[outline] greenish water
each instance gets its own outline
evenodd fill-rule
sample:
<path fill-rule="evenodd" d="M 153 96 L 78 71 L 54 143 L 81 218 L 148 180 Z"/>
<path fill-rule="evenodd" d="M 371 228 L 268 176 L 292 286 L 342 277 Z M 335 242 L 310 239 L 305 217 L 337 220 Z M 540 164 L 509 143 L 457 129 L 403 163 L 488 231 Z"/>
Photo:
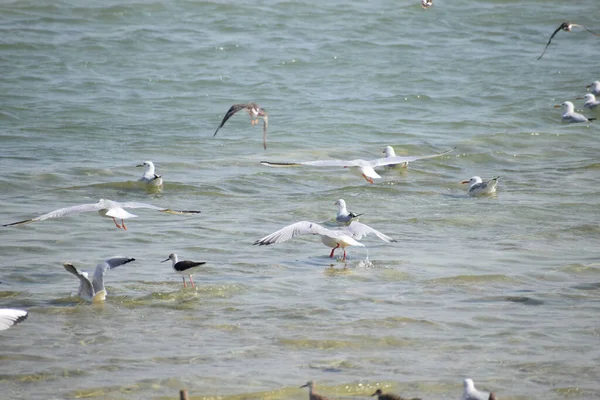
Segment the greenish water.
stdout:
<path fill-rule="evenodd" d="M 0 397 L 13 399 L 112 398 L 174 398 L 184 386 L 196 398 L 259 399 L 307 398 L 300 385 L 314 378 L 319 392 L 334 398 L 362 398 L 377 388 L 423 398 L 460 398 L 464 377 L 506 399 L 594 399 L 600 397 L 599 309 L 600 291 L 598 126 L 564 125 L 554 105 L 570 99 L 581 111 L 585 86 L 598 79 L 598 38 L 581 29 L 558 33 L 543 59 L 536 61 L 553 30 L 566 18 L 598 31 L 594 18 L 600 9 L 597 1 L 437 1 L 425 12 L 417 1 L 331 2 L 262 1 L 256 2 L 171 2 L 7 1 L 0 4 L 0 190 L 3 224 L 30 218 L 62 207 L 105 199 L 148 202 L 163 207 L 203 211 L 197 216 L 181 216 L 136 209 L 124 232 L 93 213 L 1 229 L 0 306 L 28 309 L 27 321 L 0 334 Z M 350 247 L 348 264 L 328 258 L 329 249 L 310 236 L 273 246 L 251 246 L 254 241 L 298 220 L 327 221 L 334 217 L 339 197 L 367 224 L 399 241 L 388 244 L 371 237 L 362 240 L 368 250 Z M 277 169 L 260 165 L 259 161 L 377 158 L 388 144 L 400 155 L 426 155 L 456 147 L 450 155 L 412 163 L 407 170 L 379 170 L 383 178 L 372 185 L 344 169 L 305 167 Z M 107 303 L 88 305 L 71 296 L 79 284 L 61 265 L 68 260 L 82 270 L 114 255 L 135 256 L 136 261 L 106 274 Z M 215 138 L 211 136 L 231 104 L 255 101 L 269 112 L 268 150 L 262 149 L 262 126 L 252 126 L 244 111 L 231 118 Z M 174 251 L 181 258 L 208 262 L 194 278 L 197 289 L 182 289 L 181 279 L 163 260 Z M 497 196 L 471 199 L 460 182 L 473 176 L 501 177 Z M 149 190 L 137 182 L 143 171 L 135 165 L 152 159 L 165 182 L 162 191 Z"/>

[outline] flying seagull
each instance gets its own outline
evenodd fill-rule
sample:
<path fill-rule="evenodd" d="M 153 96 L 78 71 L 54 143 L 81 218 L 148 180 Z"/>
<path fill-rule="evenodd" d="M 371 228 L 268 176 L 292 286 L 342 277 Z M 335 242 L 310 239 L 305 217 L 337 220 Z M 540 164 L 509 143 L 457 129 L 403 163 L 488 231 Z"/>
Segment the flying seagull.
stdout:
<path fill-rule="evenodd" d="M 322 395 L 318 394 L 314 391 L 315 383 L 312 381 L 308 381 L 306 384 L 301 386 L 300 388 L 308 387 L 309 389 L 309 400 L 329 400 L 328 398 Z"/>
<path fill-rule="evenodd" d="M 401 156 L 380 158 L 372 160 L 366 160 L 358 159 L 346 161 L 347 160 L 322 160 L 302 162 L 275 162 L 261 161 L 261 164 L 272 167 L 289 167 L 305 165 L 310 166 L 325 167 L 334 166 L 348 168 L 358 168 L 363 178 L 370 183 L 374 183 L 372 179 L 379 179 L 382 177 L 373 169 L 377 167 L 411 162 L 423 159 L 438 157 L 449 153 L 455 149 L 450 150 L 436 154 L 424 156 Z"/>
<path fill-rule="evenodd" d="M 384 394 L 381 389 L 377 389 L 376 392 L 371 395 L 371 397 L 376 396 L 378 396 L 378 400 L 408 400 L 398 395 L 387 393 L 389 394 Z M 409 400 L 422 400 L 419 398 L 413 398 Z"/>
<path fill-rule="evenodd" d="M 141 164 L 137 165 L 137 167 L 146 167 L 146 171 L 139 180 L 141 182 L 146 183 L 150 185 L 157 186 L 161 186 L 163 182 L 162 176 L 155 174 L 155 167 L 153 161 L 145 161 Z"/>
<path fill-rule="evenodd" d="M 349 212 L 346 207 L 346 202 L 342 199 L 338 199 L 333 205 L 338 205 L 338 209 L 336 217 L 336 222 L 348 225 L 352 221 L 357 218 L 363 214 L 357 214 L 353 212 Z"/>
<path fill-rule="evenodd" d="M 258 119 L 260 116 L 263 120 L 263 144 L 265 151 L 267 147 L 266 143 L 266 139 L 268 123 L 268 116 L 267 112 L 256 103 L 250 103 L 246 104 L 236 104 L 232 105 L 222 120 L 220 124 L 213 135 L 214 138 L 220 128 L 223 127 L 227 120 L 239 111 L 243 109 L 247 111 L 251 119 L 251 123 L 253 126 L 258 123 Z"/>
<path fill-rule="evenodd" d="M 426 9 L 432 6 L 433 2 L 433 0 L 421 0 L 421 4 L 424 9 Z"/>
<path fill-rule="evenodd" d="M 574 111 L 574 107 L 573 103 L 569 101 L 566 101 L 561 104 L 553 106 L 556 108 L 562 107 L 563 111 L 562 120 L 570 123 L 574 123 L 589 122 L 594 120 L 597 118 L 588 118 L 581 114 Z"/>
<path fill-rule="evenodd" d="M 346 260 L 346 247 L 353 246 L 366 247 L 361 243 L 357 241 L 371 232 L 384 242 L 395 242 L 395 240 L 388 236 L 366 225 L 356 221 L 351 222 L 348 226 L 335 230 L 331 230 L 312 222 L 302 221 L 290 225 L 283 228 L 254 242 L 254 245 L 268 245 L 282 243 L 287 241 L 297 236 L 306 234 L 319 235 L 323 244 L 331 248 L 330 258 L 333 258 L 336 248 L 342 248 L 344 252 L 342 260 Z"/>
<path fill-rule="evenodd" d="M 183 286 L 186 287 L 185 275 L 189 276 L 191 286 L 195 287 L 192 279 L 192 275 L 201 268 L 198 267 L 207 263 L 205 262 L 198 262 L 190 261 L 186 260 L 178 261 L 178 257 L 176 253 L 171 253 L 168 258 L 161 262 L 172 260 L 172 266 L 175 272 L 182 275 L 183 282 Z"/>
<path fill-rule="evenodd" d="M 56 218 L 78 213 L 96 211 L 103 217 L 112 218 L 117 228 L 127 229 L 123 219 L 138 217 L 126 211 L 125 208 L 146 208 L 172 214 L 197 214 L 201 211 L 182 211 L 159 207 L 150 204 L 137 202 L 127 202 L 121 203 L 105 199 L 100 199 L 97 203 L 87 204 L 83 204 L 62 208 L 34 218 L 3 225 L 8 226 L 20 225 L 38 221 L 42 221 L 47 219 Z M 121 225 L 119 225 L 116 219 L 121 219 Z"/>
<path fill-rule="evenodd" d="M 567 22 L 563 22 L 552 34 L 550 37 L 548 42 L 544 48 L 543 52 L 542 53 L 538 58 L 538 60 L 542 58 L 551 42 L 551 41 L 558 32 L 562 30 L 566 32 L 571 32 L 572 28 L 575 27 L 579 27 L 597 36 L 600 36 L 600 35 L 599 35 L 593 31 L 581 25 L 573 23 Z"/>
<path fill-rule="evenodd" d="M 16 309 L 2 308 L 0 311 L 0 331 L 8 329 L 14 325 L 26 319 L 28 315 L 27 311 Z"/>
<path fill-rule="evenodd" d="M 496 189 L 498 182 L 499 177 L 496 177 L 484 182 L 482 180 L 479 176 L 473 176 L 468 180 L 460 182 L 463 184 L 469 184 L 469 188 L 468 193 L 471 196 L 479 196 L 496 192 Z"/>
<path fill-rule="evenodd" d="M 91 302 L 101 302 L 105 300 L 107 292 L 104 286 L 104 275 L 108 269 L 109 270 L 136 260 L 135 258 L 119 257 L 114 257 L 105 260 L 101 263 L 97 264 L 94 273 L 92 280 L 89 280 L 88 273 L 84 271 L 80 271 L 70 263 L 64 263 L 63 265 L 66 270 L 79 278 L 80 282 L 78 292 L 78 296 L 82 299 Z"/>

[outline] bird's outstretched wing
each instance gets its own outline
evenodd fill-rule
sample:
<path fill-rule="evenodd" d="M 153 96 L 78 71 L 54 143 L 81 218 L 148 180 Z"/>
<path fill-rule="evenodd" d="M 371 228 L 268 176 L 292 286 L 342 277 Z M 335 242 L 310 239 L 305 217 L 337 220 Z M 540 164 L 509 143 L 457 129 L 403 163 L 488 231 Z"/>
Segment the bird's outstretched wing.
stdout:
<path fill-rule="evenodd" d="M 92 285 L 95 292 L 98 292 L 105 289 L 103 279 L 104 275 L 108 269 L 113 269 L 119 266 L 126 264 L 130 262 L 135 261 L 135 258 L 123 257 L 115 257 L 104 260 L 102 263 L 97 264 L 92 281 Z"/>
<path fill-rule="evenodd" d="M 100 209 L 98 203 L 94 203 L 92 204 L 84 204 L 67 207 L 52 211 L 46 214 L 30 219 L 16 222 L 8 224 L 4 224 L 3 226 L 12 226 L 30 223 L 36 221 L 40 221 L 53 218 L 59 218 L 67 215 L 85 212 L 96 211 Z"/>
<path fill-rule="evenodd" d="M 360 162 L 364 162 L 364 160 L 315 160 L 317 161 L 297 162 L 275 162 L 261 161 L 260 163 L 267 166 L 274 167 L 289 167 L 306 165 L 309 166 L 325 167 L 332 166 L 346 167 L 353 166 L 359 166 Z"/>
<path fill-rule="evenodd" d="M 92 283 L 87 276 L 87 273 L 80 272 L 76 267 L 69 263 L 64 263 L 63 265 L 66 270 L 76 276 L 80 280 L 79 295 L 84 298 L 88 299 L 92 299 L 94 297 L 95 293 Z"/>
<path fill-rule="evenodd" d="M 551 41 L 554 37 L 559 31 L 568 27 L 568 23 L 567 22 L 563 22 L 552 34 L 549 39 L 542 53 L 538 58 L 538 60 L 542 58 L 545 53 L 548 46 L 550 45 Z"/>
<path fill-rule="evenodd" d="M 299 235 L 308 234 L 316 234 L 334 237 L 339 237 L 342 233 L 338 231 L 333 231 L 323 227 L 315 223 L 307 221 L 302 221 L 287 226 L 254 242 L 254 245 L 267 245 L 285 242 Z"/>
<path fill-rule="evenodd" d="M 26 319 L 28 315 L 27 311 L 16 309 L 11 309 L 5 308 L 0 310 L 0 331 L 5 330 L 20 322 Z"/>
<path fill-rule="evenodd" d="M 168 208 L 160 207 L 151 204 L 139 202 L 125 202 L 120 204 L 122 208 L 144 208 L 156 210 L 162 212 L 173 214 L 196 214 L 201 213 L 201 211 L 189 210 L 173 210 Z"/>
<path fill-rule="evenodd" d="M 365 224 L 356 221 L 352 221 L 345 229 L 355 239 L 360 240 L 362 237 L 372 233 L 383 241 L 388 242 L 395 242 L 397 241 L 388 236 L 372 228 Z"/>
<path fill-rule="evenodd" d="M 451 152 L 457 148 L 455 148 L 439 153 L 431 155 L 421 156 L 398 156 L 381 158 L 374 160 L 370 161 L 371 167 L 376 167 L 388 165 L 405 163 L 412 162 L 423 159 L 433 158 L 442 156 Z"/>
<path fill-rule="evenodd" d="M 239 111 L 246 108 L 248 104 L 235 104 L 230 107 L 230 108 L 225 115 L 220 124 L 213 135 L 213 138 L 217 133 L 220 128 L 224 126 L 228 119 L 230 118 Z M 266 132 L 266 126 L 264 129 L 265 129 Z"/>
<path fill-rule="evenodd" d="M 263 118 L 263 144 L 265 151 L 267 148 L 266 139 L 267 133 L 268 121 L 268 117 L 265 112 L 265 115 L 261 118 Z"/>

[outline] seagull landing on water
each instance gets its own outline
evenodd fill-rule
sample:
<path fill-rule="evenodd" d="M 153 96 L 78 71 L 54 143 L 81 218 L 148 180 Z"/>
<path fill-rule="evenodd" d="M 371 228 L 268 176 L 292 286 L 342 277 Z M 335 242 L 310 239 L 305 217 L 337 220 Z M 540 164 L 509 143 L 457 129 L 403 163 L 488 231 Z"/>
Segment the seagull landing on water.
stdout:
<path fill-rule="evenodd" d="M 258 123 L 258 119 L 259 117 L 263 119 L 263 144 L 265 151 L 267 147 L 266 141 L 268 122 L 268 116 L 267 112 L 256 103 L 250 103 L 246 104 L 236 104 L 232 105 L 222 120 L 220 124 L 213 135 L 214 138 L 220 128 L 223 127 L 227 120 L 239 111 L 245 109 L 249 114 L 251 119 L 251 123 L 253 126 Z"/>
<path fill-rule="evenodd" d="M 182 211 L 159 207 L 150 204 L 137 202 L 125 202 L 121 203 L 105 199 L 100 199 L 97 203 L 89 204 L 83 204 L 62 208 L 34 218 L 3 225 L 4 226 L 12 226 L 25 224 L 37 221 L 42 221 L 47 219 L 58 218 L 73 214 L 96 211 L 103 217 L 112 218 L 117 228 L 127 229 L 124 222 L 124 219 L 132 218 L 137 216 L 126 211 L 125 208 L 144 208 L 151 209 L 171 214 L 197 214 L 201 211 Z M 117 223 L 116 219 L 121 219 L 121 225 Z"/>
<path fill-rule="evenodd" d="M 358 242 L 362 237 L 372 233 L 385 242 L 397 242 L 394 239 L 364 224 L 354 221 L 347 226 L 336 230 L 332 230 L 325 228 L 318 224 L 306 221 L 302 221 L 290 225 L 283 228 L 254 242 L 254 245 L 268 245 L 282 243 L 287 241 L 297 236 L 306 234 L 319 235 L 323 244 L 331 248 L 330 258 L 333 258 L 336 248 L 343 248 L 343 260 L 346 261 L 346 247 L 353 246 L 365 247 L 362 243 Z"/>
<path fill-rule="evenodd" d="M 378 396 L 378 400 L 421 400 L 420 398 L 416 398 L 408 399 L 402 397 L 398 395 L 392 394 L 384 394 L 381 389 L 377 389 L 376 392 L 371 395 L 371 397 L 376 396 Z"/>
<path fill-rule="evenodd" d="M 600 81 L 595 81 L 591 84 L 586 86 L 586 88 L 588 88 L 592 94 L 597 95 L 595 96 L 600 95 Z"/>
<path fill-rule="evenodd" d="M 362 177 L 369 183 L 374 183 L 373 179 L 379 179 L 382 177 L 373 169 L 377 167 L 411 162 L 424 159 L 439 157 L 449 153 L 455 149 L 452 149 L 441 153 L 424 156 L 401 156 L 381 158 L 370 160 L 357 159 L 348 161 L 342 160 L 323 160 L 303 162 L 275 162 L 261 161 L 261 164 L 272 167 L 289 167 L 307 165 L 305 166 L 328 167 L 334 167 L 353 168 L 358 169 Z"/>
<path fill-rule="evenodd" d="M 163 183 L 162 176 L 155 174 L 155 167 L 153 161 L 145 161 L 141 164 L 137 165 L 137 167 L 146 167 L 146 171 L 138 181 L 151 185 L 156 186 L 161 186 Z"/>
<path fill-rule="evenodd" d="M 341 223 L 348 225 L 353 220 L 358 218 L 362 214 L 358 214 L 348 211 L 346 207 L 346 203 L 344 199 L 339 199 L 333 204 L 338 206 L 338 211 L 336 217 L 336 222 Z"/>
<path fill-rule="evenodd" d="M 309 389 L 309 400 L 329 400 L 328 398 L 322 395 L 316 393 L 314 389 L 316 385 L 314 381 L 308 381 L 306 384 L 301 386 L 300 388 L 308 387 Z"/>
<path fill-rule="evenodd" d="M 168 258 L 161 262 L 165 262 L 171 260 L 172 262 L 172 266 L 175 272 L 182 275 L 184 289 L 186 285 L 185 275 L 189 277 L 191 286 L 195 287 L 192 279 L 192 275 L 200 269 L 199 267 L 207 262 L 197 262 L 185 260 L 181 261 L 178 261 L 178 257 L 176 253 L 171 253 Z"/>
<path fill-rule="evenodd" d="M 563 112 L 562 116 L 562 120 L 571 123 L 576 123 L 589 122 L 594 120 L 597 118 L 588 118 L 581 114 L 574 111 L 574 107 L 573 103 L 569 101 L 565 101 L 562 104 L 553 106 L 556 108 L 562 107 Z"/>
<path fill-rule="evenodd" d="M 23 310 L 3 308 L 4 309 L 0 309 L 0 331 L 8 329 L 16 324 L 21 322 L 25 320 L 28 316 L 28 312 Z"/>
<path fill-rule="evenodd" d="M 464 380 L 464 390 L 462 400 L 495 400 L 495 393 L 489 393 L 477 390 L 474 385 L 473 379 L 468 378 Z"/>
<path fill-rule="evenodd" d="M 433 0 L 421 0 L 421 4 L 423 9 L 426 9 L 432 6 L 433 2 Z"/>
<path fill-rule="evenodd" d="M 581 25 L 573 23 L 567 22 L 563 22 L 552 34 L 542 53 L 538 58 L 538 60 L 542 58 L 555 35 L 562 30 L 566 32 L 571 32 L 572 28 L 574 27 L 578 27 L 584 29 L 589 32 L 595 35 L 596 36 L 600 36 L 595 32 Z"/>
<path fill-rule="evenodd" d="M 119 257 L 114 257 L 105 260 L 96 266 L 92 280 L 89 280 L 88 273 L 84 271 L 80 271 L 70 263 L 64 263 L 63 265 L 66 270 L 79 278 L 80 282 L 78 292 L 78 296 L 82 299 L 91 302 L 100 302 L 104 301 L 107 295 L 107 292 L 104 285 L 104 276 L 107 270 L 116 268 L 130 262 L 135 261 L 135 258 Z"/>
<path fill-rule="evenodd" d="M 469 184 L 469 188 L 468 193 L 471 196 L 479 196 L 489 194 L 496 192 L 496 189 L 498 182 L 499 177 L 492 178 L 488 181 L 484 182 L 482 180 L 479 176 L 474 176 L 470 178 L 470 180 L 460 182 L 463 184 Z"/>
<path fill-rule="evenodd" d="M 600 101 L 596 100 L 596 98 L 594 94 L 588 93 L 581 97 L 576 98 L 579 99 L 583 99 L 585 100 L 584 107 L 586 108 L 593 109 L 600 105 Z"/>

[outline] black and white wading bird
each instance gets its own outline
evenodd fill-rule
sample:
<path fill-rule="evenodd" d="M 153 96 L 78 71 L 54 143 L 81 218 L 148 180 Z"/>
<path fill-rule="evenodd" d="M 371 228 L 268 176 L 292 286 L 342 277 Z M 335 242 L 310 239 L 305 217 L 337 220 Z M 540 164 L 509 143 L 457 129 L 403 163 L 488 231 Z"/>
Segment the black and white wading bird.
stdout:
<path fill-rule="evenodd" d="M 188 276 L 192 287 L 196 287 L 195 286 L 192 279 L 192 275 L 199 270 L 202 265 L 206 264 L 206 262 L 197 262 L 185 260 L 179 261 L 177 254 L 171 253 L 168 258 L 161 262 L 165 262 L 171 260 L 173 269 L 177 273 L 182 275 L 184 289 L 186 287 L 186 283 L 185 276 Z"/>

